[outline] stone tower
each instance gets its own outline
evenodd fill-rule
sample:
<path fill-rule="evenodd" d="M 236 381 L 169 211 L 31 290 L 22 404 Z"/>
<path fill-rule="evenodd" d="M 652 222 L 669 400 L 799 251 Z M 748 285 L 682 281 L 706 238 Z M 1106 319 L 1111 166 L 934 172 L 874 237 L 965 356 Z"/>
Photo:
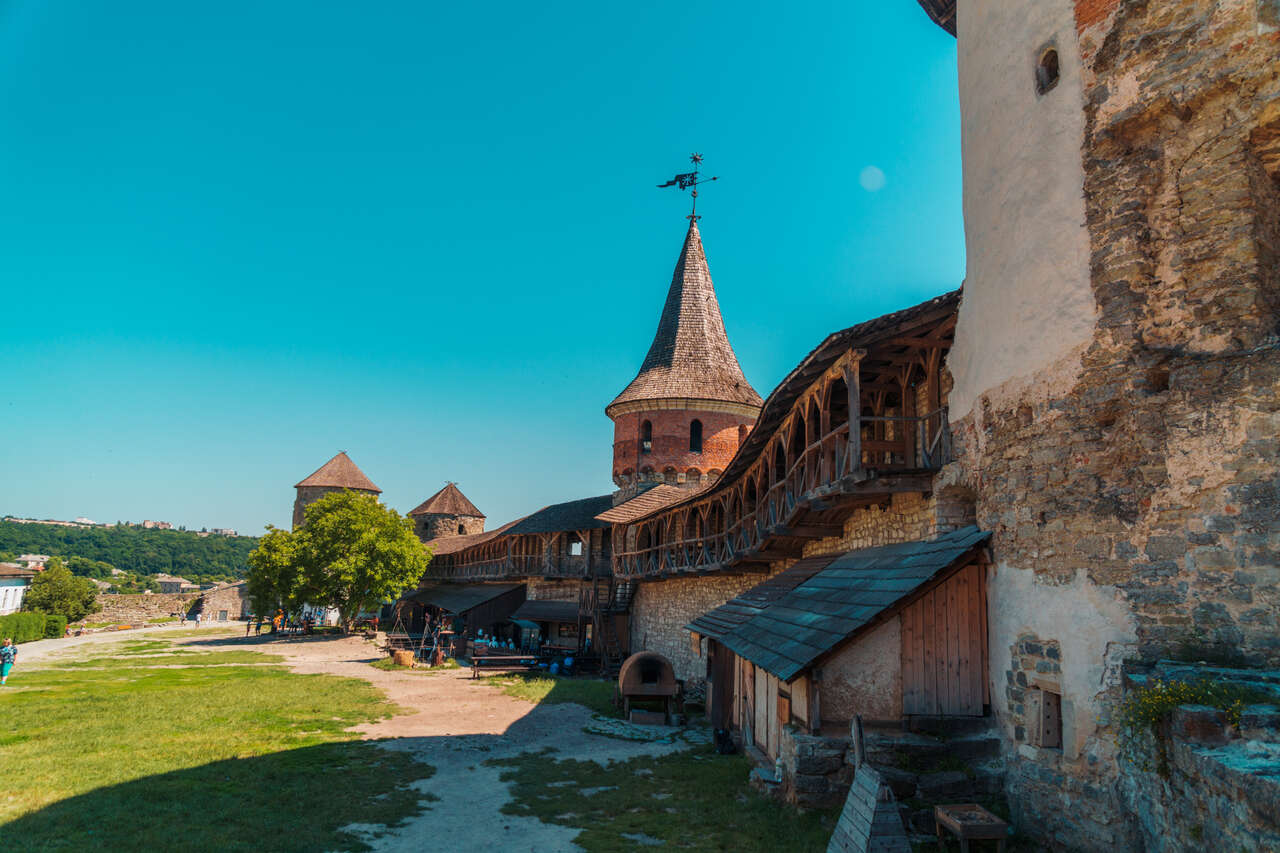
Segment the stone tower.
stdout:
<path fill-rule="evenodd" d="M 635 379 L 605 408 L 615 427 L 612 478 L 620 490 L 614 497 L 619 503 L 658 483 L 695 489 L 717 479 L 756 420 L 762 405 L 761 397 L 746 380 L 727 337 L 695 217 L 691 219 L 653 342 Z"/>
<path fill-rule="evenodd" d="M 319 469 L 295 486 L 297 493 L 294 504 L 293 519 L 293 529 L 298 529 L 303 525 L 305 507 L 325 494 L 346 489 L 365 494 L 378 495 L 381 491 L 355 464 L 345 452 L 340 452 Z"/>
<path fill-rule="evenodd" d="M 409 516 L 413 519 L 415 532 L 422 541 L 484 532 L 485 515 L 450 481 L 440 490 L 410 512 Z"/>

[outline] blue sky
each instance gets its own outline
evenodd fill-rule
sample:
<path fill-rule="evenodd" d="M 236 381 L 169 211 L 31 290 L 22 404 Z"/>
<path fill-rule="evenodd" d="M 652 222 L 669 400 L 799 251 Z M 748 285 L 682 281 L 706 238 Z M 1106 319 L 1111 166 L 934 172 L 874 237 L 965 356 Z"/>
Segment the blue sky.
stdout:
<path fill-rule="evenodd" d="M 191 527 L 288 525 L 295 482 L 344 449 L 404 513 L 451 479 L 497 524 L 551 502 L 610 492 L 611 425 L 602 408 L 634 375 L 652 337 L 686 225 L 687 196 L 654 186 L 684 168 L 696 149 L 719 180 L 700 196 L 701 227 L 728 332 L 748 378 L 764 396 L 827 333 L 959 286 L 964 264 L 955 43 L 910 0 L 884 2 L 569 4 L 39 2 L 12 0 L 0 4 L 0 291 L 5 333 L 0 341 L 0 513 L 56 518 L 163 519 Z"/>

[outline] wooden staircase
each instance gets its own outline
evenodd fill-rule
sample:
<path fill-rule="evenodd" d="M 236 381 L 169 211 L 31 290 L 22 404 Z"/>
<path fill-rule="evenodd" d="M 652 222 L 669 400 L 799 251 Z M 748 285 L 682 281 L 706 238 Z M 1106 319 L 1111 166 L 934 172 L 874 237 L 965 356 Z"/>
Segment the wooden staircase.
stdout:
<path fill-rule="evenodd" d="M 591 621 L 602 675 L 609 678 L 616 678 L 625 657 L 623 643 L 617 632 L 616 616 L 629 613 L 636 589 L 636 583 L 629 580 L 617 580 L 611 575 L 595 577 L 580 599 L 580 609 L 582 617 Z"/>

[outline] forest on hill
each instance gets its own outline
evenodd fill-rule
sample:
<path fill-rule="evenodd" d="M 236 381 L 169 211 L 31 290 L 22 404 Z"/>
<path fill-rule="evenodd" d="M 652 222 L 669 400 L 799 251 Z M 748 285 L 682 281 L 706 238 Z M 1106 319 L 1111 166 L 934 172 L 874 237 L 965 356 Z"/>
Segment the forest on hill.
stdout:
<path fill-rule="evenodd" d="M 72 527 L 0 520 L 0 559 L 12 559 L 24 553 L 42 554 L 63 557 L 75 573 L 110 579 L 110 567 L 141 576 L 166 573 L 180 576 L 197 583 L 241 579 L 247 570 L 247 556 L 258 544 L 258 537 L 232 537 L 214 534 L 202 535 L 192 531 L 146 529 L 124 525 L 101 527 Z"/>

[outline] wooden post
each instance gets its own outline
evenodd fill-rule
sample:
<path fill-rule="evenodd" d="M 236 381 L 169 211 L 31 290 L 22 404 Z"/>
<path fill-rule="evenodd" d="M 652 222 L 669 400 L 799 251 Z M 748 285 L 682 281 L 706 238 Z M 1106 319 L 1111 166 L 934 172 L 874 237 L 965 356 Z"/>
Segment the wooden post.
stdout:
<path fill-rule="evenodd" d="M 902 436 L 905 442 L 904 461 L 906 468 L 913 469 L 917 467 L 917 458 L 916 437 L 918 432 L 913 421 L 905 419 L 902 423 Z M 902 402 L 901 413 L 904 418 L 914 418 L 916 414 L 916 403 L 914 390 L 908 382 L 912 367 L 908 366 L 902 369 L 900 376 L 901 398 Z"/>
<path fill-rule="evenodd" d="M 847 468 L 853 474 L 860 474 L 862 470 L 861 433 L 861 405 L 860 364 L 866 350 L 854 350 L 852 359 L 845 369 L 845 378 L 849 401 L 849 437 L 848 452 L 850 456 Z"/>

